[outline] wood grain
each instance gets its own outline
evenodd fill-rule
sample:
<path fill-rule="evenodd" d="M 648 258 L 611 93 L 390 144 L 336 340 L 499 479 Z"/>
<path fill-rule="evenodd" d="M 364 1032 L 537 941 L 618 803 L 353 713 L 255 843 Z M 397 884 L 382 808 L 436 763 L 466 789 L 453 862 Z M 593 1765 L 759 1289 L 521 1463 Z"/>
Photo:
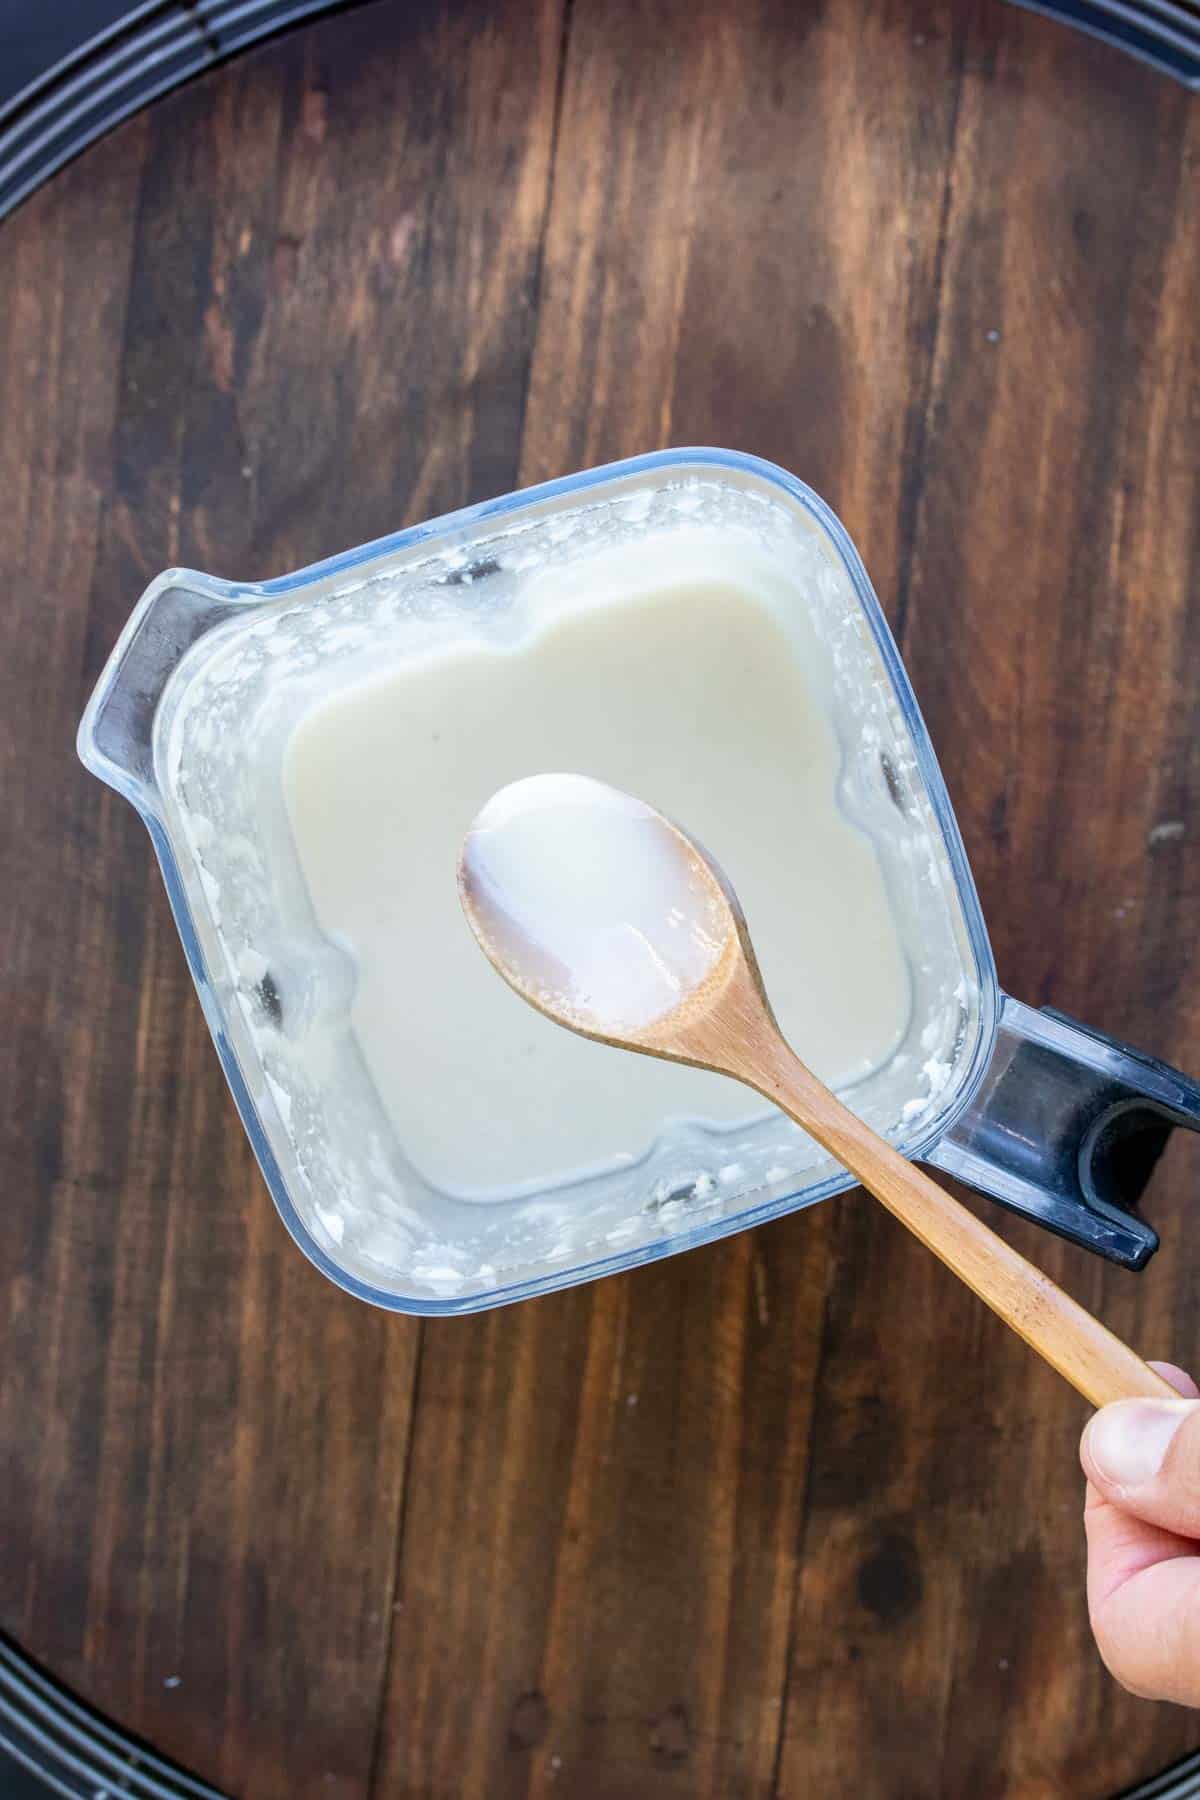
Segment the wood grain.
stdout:
<path fill-rule="evenodd" d="M 891 1221 L 857 1196 L 624 1278 L 483 1318 L 420 1327 L 359 1308 L 310 1271 L 276 1222 L 222 1088 L 140 825 L 75 766 L 70 739 L 89 684 L 141 586 L 172 561 L 261 577 L 522 481 L 667 442 L 714 441 L 763 452 L 808 478 L 843 514 L 898 629 L 956 801 L 1006 984 L 1194 1068 L 1200 1061 L 1194 915 L 1199 878 L 1200 116 L 1180 88 L 1059 26 L 980 0 L 824 0 L 824 5 L 386 0 L 289 35 L 172 97 L 92 150 L 0 228 L 0 577 L 0 1177 L 0 1624 L 73 1686 L 243 1797 L 856 1796 L 856 1800 L 1097 1800 L 1196 1745 L 1191 1716 L 1122 1696 L 1100 1669 L 1085 1624 L 1075 1444 L 1085 1409 Z M 1008 1238 L 1144 1352 L 1200 1364 L 1195 1146 L 1173 1145 L 1149 1197 L 1165 1247 L 1137 1278 L 1006 1221 Z"/>
<path fill-rule="evenodd" d="M 895 591 L 903 647 L 959 813 L 1005 984 L 1194 1066 L 1197 1034 L 1186 889 L 1195 885 L 1197 660 L 1180 638 L 1196 599 L 1196 413 L 1195 112 L 1128 63 L 999 7 L 973 14 L 963 45 L 943 262 L 910 545 Z M 1078 1403 L 960 1295 L 904 1241 L 847 1206 L 827 1333 L 784 1747 L 782 1792 L 846 1785 L 860 1792 L 1104 1797 L 1196 1742 L 1188 1716 L 1132 1700 L 1105 1682 L 1087 1641 L 1069 1457 L 1081 1419 Z M 1146 1354 L 1196 1362 L 1196 1281 L 1188 1228 L 1200 1173 L 1192 1144 L 1175 1144 L 1149 1199 L 1165 1248 L 1136 1279 L 1011 1224 L 1005 1235 Z M 1151 844 L 1165 778 L 1185 837 Z M 1158 513 L 1150 497 L 1182 476 L 1191 490 Z M 1130 505 L 1139 526 L 1113 540 Z"/>
<path fill-rule="evenodd" d="M 4 1471 L 0 1622 L 59 1675 L 181 1759 L 241 1795 L 342 1797 L 367 1792 L 379 1730 L 418 1331 L 340 1296 L 297 1256 L 268 1203 L 209 1046 L 144 834 L 128 808 L 86 778 L 73 759 L 72 734 L 88 688 L 132 603 L 152 573 L 176 560 L 248 577 L 278 571 L 514 481 L 556 68 L 557 16 L 547 15 L 548 70 L 532 63 L 525 9 L 447 14 L 390 8 L 286 39 L 262 56 L 188 89 L 95 151 L 8 224 L 0 272 L 6 394 L 27 396 L 2 435 L 8 505 L 0 533 L 4 577 L 2 975 L 4 1361 L 0 1367 L 0 1466 Z"/>

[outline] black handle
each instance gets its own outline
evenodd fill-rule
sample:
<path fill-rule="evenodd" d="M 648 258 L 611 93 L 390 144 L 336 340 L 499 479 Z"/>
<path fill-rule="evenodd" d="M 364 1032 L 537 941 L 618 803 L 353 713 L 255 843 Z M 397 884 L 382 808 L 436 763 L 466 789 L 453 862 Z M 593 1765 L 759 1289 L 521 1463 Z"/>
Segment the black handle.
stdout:
<path fill-rule="evenodd" d="M 1050 1009 L 1033 1009 L 1005 996 L 993 1058 L 972 1104 L 928 1156 L 931 1163 L 1061 1236 L 1131 1269 L 1142 1268 L 1159 1244 L 1156 1231 L 1133 1212 L 1173 1128 L 1200 1130 L 1200 1084 L 1177 1070 Z"/>

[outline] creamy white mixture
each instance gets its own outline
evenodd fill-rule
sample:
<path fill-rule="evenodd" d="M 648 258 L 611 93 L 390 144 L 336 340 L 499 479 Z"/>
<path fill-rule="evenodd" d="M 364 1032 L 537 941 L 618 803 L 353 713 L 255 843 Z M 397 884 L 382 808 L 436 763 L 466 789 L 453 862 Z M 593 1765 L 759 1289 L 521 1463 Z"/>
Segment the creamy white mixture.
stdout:
<path fill-rule="evenodd" d="M 585 776 L 549 772 L 503 788 L 479 814 L 467 836 L 461 861 L 464 902 L 490 957 L 523 995 L 578 1029 L 605 1037 L 632 1034 L 671 1013 L 713 975 L 736 931 L 732 910 L 715 876 L 682 835 L 644 802 Z"/>
<path fill-rule="evenodd" d="M 534 583 L 511 643 L 469 641 L 380 669 L 316 703 L 295 726 L 284 763 L 285 798 L 299 858 L 320 926 L 352 951 L 359 977 L 350 1018 L 367 1065 L 407 1155 L 435 1186 L 482 1197 L 642 1153 L 671 1115 L 731 1124 L 762 1113 L 761 1103 L 733 1082 L 681 1066 L 640 1059 L 569 1034 L 531 1010 L 491 969 L 463 920 L 455 888 L 459 848 L 473 817 L 499 786 L 546 770 L 573 770 L 642 796 L 692 832 L 722 864 L 740 895 L 776 1015 L 797 1051 L 827 1083 L 842 1087 L 882 1064 L 903 1035 L 909 1013 L 909 979 L 873 845 L 837 809 L 838 748 L 819 691 L 818 665 L 786 620 L 804 617 L 805 599 L 777 575 L 735 559 L 646 543 L 583 560 L 539 594 Z"/>

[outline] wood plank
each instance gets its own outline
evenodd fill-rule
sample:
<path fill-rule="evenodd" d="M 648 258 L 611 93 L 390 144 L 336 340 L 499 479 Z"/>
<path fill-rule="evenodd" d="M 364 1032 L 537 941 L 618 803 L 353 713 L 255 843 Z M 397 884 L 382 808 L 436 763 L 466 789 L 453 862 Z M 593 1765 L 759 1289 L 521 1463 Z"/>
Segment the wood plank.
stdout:
<path fill-rule="evenodd" d="M 491 1795 L 766 1794 L 774 1776 L 803 1501 L 805 1450 L 828 1272 L 832 1214 L 825 1210 L 603 1285 L 593 1294 L 539 1302 L 502 1321 L 467 1322 L 427 1334 L 411 1470 L 382 1794 Z M 903 448 L 915 429 L 932 356 L 931 318 L 953 121 L 955 40 L 927 13 L 899 20 L 885 7 L 841 9 L 798 26 L 793 9 L 577 4 L 573 7 L 521 474 L 530 481 L 668 442 L 723 442 L 758 450 L 804 473 L 850 513 L 879 558 L 897 560 L 904 501 Z"/>
<path fill-rule="evenodd" d="M 1044 23 L 998 9 L 973 15 L 966 43 L 947 219 L 945 266 L 904 619 L 904 650 L 946 771 L 991 926 L 1002 977 L 1021 997 L 1063 1007 L 1188 1066 L 1200 1048 L 1189 904 L 1198 880 L 1197 583 L 1197 115 L 1181 92 L 1120 57 Z M 1075 1443 L 1085 1410 L 896 1231 L 846 1206 L 825 1346 L 779 1792 L 846 1791 L 861 1795 L 1106 1796 L 1196 1745 L 1192 1718 L 1124 1696 L 1102 1671 L 1087 1632 Z M 1179 1145 L 1150 1192 L 1166 1246 L 1145 1274 L 1132 1279 L 1026 1228 L 1007 1235 L 1145 1353 L 1200 1359 L 1189 1237 L 1199 1159 Z"/>
<path fill-rule="evenodd" d="M 265 576 L 514 482 L 553 103 L 557 12 L 540 17 L 549 69 L 517 49 L 526 9 L 483 7 L 372 8 L 288 38 L 172 97 L 82 161 L 6 224 L 0 296 L 7 393 L 29 394 L 6 434 L 1 752 L 6 796 L 0 929 L 4 1181 L 0 1460 L 6 1470 L 0 1623 L 77 1690 L 229 1790 L 259 1796 L 362 1795 L 369 1783 L 385 1669 L 418 1328 L 341 1296 L 298 1256 L 271 1209 L 207 1041 L 144 833 L 130 810 L 80 771 L 71 744 L 86 691 L 146 579 L 176 560 L 239 576 Z"/>

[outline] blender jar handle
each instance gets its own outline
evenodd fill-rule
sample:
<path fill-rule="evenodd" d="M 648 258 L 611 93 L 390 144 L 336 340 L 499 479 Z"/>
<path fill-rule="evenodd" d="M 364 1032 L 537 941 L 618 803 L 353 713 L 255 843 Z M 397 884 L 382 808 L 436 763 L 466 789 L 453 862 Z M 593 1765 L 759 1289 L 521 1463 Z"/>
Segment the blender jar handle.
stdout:
<path fill-rule="evenodd" d="M 994 1057 L 970 1106 L 925 1158 L 929 1163 L 1065 1238 L 1129 1268 L 1140 1269 L 1158 1246 L 1158 1234 L 1132 1211 L 1174 1126 L 1200 1130 L 1200 1084 L 1182 1073 L 1050 1009 L 1036 1009 L 1003 995 Z"/>

